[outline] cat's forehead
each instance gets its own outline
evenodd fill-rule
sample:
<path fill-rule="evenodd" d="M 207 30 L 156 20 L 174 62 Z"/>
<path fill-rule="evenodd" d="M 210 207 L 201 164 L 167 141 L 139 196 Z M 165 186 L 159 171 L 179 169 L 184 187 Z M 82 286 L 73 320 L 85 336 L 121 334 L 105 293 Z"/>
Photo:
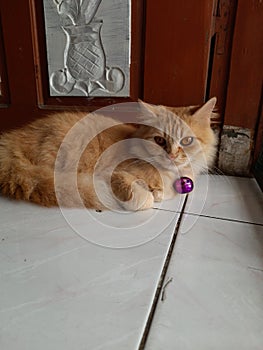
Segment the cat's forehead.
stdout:
<path fill-rule="evenodd" d="M 185 135 L 190 135 L 191 133 L 191 129 L 187 123 L 180 117 L 166 108 L 163 107 L 156 110 L 156 117 L 153 121 L 155 127 L 156 127 L 166 135 L 176 139 L 183 137 Z"/>

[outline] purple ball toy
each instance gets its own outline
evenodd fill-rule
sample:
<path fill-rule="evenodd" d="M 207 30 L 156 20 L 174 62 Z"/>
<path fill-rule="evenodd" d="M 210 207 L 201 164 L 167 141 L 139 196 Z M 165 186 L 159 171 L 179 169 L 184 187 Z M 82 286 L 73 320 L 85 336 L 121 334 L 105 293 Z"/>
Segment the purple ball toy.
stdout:
<path fill-rule="evenodd" d="M 186 177 L 181 177 L 178 179 L 174 181 L 173 186 L 176 192 L 180 194 L 183 194 L 188 193 L 192 191 L 194 187 L 193 181 L 190 178 Z"/>

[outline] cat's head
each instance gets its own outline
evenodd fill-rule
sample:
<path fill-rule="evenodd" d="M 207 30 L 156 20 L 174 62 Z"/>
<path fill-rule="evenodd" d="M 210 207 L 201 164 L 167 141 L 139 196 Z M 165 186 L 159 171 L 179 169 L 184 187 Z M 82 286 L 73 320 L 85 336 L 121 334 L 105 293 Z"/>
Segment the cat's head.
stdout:
<path fill-rule="evenodd" d="M 211 128 L 211 119 L 216 102 L 215 96 L 199 108 L 171 108 L 163 106 L 156 106 L 141 102 L 142 112 L 142 123 L 136 131 L 133 136 L 139 139 L 145 140 L 148 142 L 138 142 L 138 148 L 132 151 L 136 153 L 146 160 L 150 161 L 166 169 L 176 166 L 179 170 L 190 166 L 195 174 L 203 170 L 208 168 L 213 162 L 215 156 L 217 139 Z"/>

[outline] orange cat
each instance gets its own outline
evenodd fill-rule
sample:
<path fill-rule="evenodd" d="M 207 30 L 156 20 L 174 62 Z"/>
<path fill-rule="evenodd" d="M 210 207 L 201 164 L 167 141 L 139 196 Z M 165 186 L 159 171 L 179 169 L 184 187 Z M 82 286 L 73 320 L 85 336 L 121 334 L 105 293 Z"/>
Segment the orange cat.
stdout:
<path fill-rule="evenodd" d="M 26 200 L 46 206 L 61 205 L 71 207 L 79 207 L 83 205 L 88 208 L 137 210 L 151 208 L 155 201 L 171 198 L 177 194 L 172 185 L 179 176 L 188 176 L 194 180 L 197 174 L 207 169 L 213 162 L 216 150 L 216 138 L 210 126 L 210 122 L 216 101 L 215 97 L 198 109 L 190 107 L 172 108 L 161 106 L 154 106 L 141 102 L 142 116 L 137 125 L 125 124 L 99 114 L 69 113 L 60 113 L 36 121 L 20 129 L 3 134 L 0 138 L 0 187 L 1 193 L 16 199 Z"/>

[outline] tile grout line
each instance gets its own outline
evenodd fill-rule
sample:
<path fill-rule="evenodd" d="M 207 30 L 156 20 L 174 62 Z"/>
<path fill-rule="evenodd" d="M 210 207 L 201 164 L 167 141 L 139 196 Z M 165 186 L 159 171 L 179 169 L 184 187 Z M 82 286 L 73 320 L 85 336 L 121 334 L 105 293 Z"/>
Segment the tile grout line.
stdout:
<path fill-rule="evenodd" d="M 255 222 L 253 222 L 242 220 L 234 219 L 230 218 L 218 217 L 208 215 L 198 214 L 186 212 L 184 214 L 191 216 L 196 216 L 205 218 L 209 218 L 218 220 L 234 222 L 238 223 L 251 224 L 249 225 L 262 226 L 263 228 L 263 224 Z"/>
<path fill-rule="evenodd" d="M 158 283 L 153 300 L 147 320 L 145 325 L 141 339 L 139 345 L 138 350 L 144 350 L 145 348 L 148 337 L 154 317 L 154 316 L 157 306 L 161 293 L 162 290 L 164 286 L 165 279 L 167 272 L 173 253 L 177 236 L 179 231 L 182 219 L 184 214 L 184 210 L 186 205 L 188 196 L 186 196 L 178 219 L 173 233 L 171 242 L 167 253 L 165 259 L 161 272 Z"/>
<path fill-rule="evenodd" d="M 185 211 L 184 214 L 192 216 L 196 216 L 204 218 L 209 218 L 218 220 L 234 222 L 238 223 L 251 224 L 249 225 L 263 226 L 263 223 L 260 223 L 251 221 L 247 221 L 236 219 L 231 218 L 219 217 L 208 215 L 193 213 Z M 167 209 L 159 208 L 154 208 L 155 210 L 168 211 L 168 212 L 181 213 L 180 211 L 175 211 Z"/>

